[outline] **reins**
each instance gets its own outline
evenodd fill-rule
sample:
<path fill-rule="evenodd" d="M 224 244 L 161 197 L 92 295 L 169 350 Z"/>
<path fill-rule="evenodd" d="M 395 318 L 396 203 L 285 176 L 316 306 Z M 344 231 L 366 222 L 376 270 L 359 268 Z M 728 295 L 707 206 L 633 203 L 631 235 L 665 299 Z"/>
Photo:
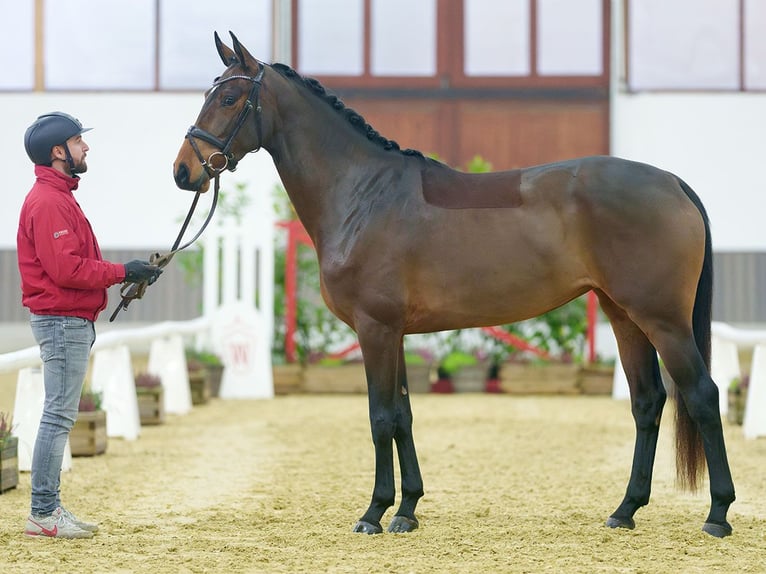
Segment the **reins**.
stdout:
<path fill-rule="evenodd" d="M 250 91 L 243 107 L 239 114 L 232 130 L 225 141 L 193 124 L 185 136 L 202 166 L 209 176 L 214 178 L 214 197 L 210 210 L 201 227 L 191 240 L 179 246 L 194 213 L 201 191 L 196 193 L 179 233 L 170 251 L 166 254 L 154 253 L 149 256 L 150 263 L 162 268 L 170 262 L 175 254 L 192 245 L 201 235 L 211 220 L 217 204 L 219 193 L 219 178 L 223 171 L 235 171 L 237 163 L 231 148 L 236 137 L 245 124 L 249 115 L 253 112 L 258 139 L 258 147 L 250 151 L 254 152 L 261 148 L 262 134 L 262 110 L 260 102 L 260 91 L 266 65 L 262 64 L 255 77 L 240 75 L 236 75 L 216 80 L 213 85 L 213 89 L 232 80 L 245 80 L 252 83 Z M 121 310 L 126 310 L 132 300 L 142 298 L 149 284 L 148 280 L 140 283 L 124 283 L 120 290 L 121 300 L 109 319 L 112 323 Z M 219 149 L 205 160 L 195 140 L 200 139 Z"/>
<path fill-rule="evenodd" d="M 162 269 L 171 261 L 175 254 L 191 246 L 202 234 L 211 220 L 217 206 L 220 184 L 220 172 L 216 172 L 214 178 L 214 184 L 213 201 L 209 211 L 201 227 L 191 239 L 181 246 L 181 242 L 195 211 L 201 192 L 197 191 L 176 239 L 173 244 L 170 251 L 164 254 L 156 253 L 151 254 L 149 258 L 150 263 Z M 149 284 L 147 280 L 139 283 L 124 283 L 120 290 L 121 300 L 108 321 L 113 322 L 121 310 L 126 310 L 132 300 L 142 298 Z"/>

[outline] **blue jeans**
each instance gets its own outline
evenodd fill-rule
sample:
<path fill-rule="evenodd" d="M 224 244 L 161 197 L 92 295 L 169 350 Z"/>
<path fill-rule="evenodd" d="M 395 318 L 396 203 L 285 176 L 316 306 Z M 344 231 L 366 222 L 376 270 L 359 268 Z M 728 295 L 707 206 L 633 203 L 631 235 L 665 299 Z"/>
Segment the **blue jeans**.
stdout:
<path fill-rule="evenodd" d="M 69 434 L 77 418 L 79 401 L 89 361 L 90 350 L 95 340 L 94 323 L 84 318 L 32 314 L 31 319 L 32 333 L 40 347 L 45 393 L 45 402 L 33 454 L 31 472 L 31 514 L 46 516 L 50 514 L 60 505 L 60 477 L 64 452 Z"/>

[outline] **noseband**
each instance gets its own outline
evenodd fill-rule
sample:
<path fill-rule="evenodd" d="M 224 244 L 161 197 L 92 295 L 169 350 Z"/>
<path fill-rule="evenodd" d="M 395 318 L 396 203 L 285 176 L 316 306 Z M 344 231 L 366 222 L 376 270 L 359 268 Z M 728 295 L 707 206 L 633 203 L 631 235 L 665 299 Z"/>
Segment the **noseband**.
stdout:
<path fill-rule="evenodd" d="M 216 80 L 210 89 L 214 89 L 227 82 L 240 79 L 250 81 L 252 86 L 247 99 L 231 132 L 225 141 L 194 125 L 189 128 L 185 137 L 189 140 L 190 144 L 202 166 L 211 177 L 226 170 L 236 171 L 237 161 L 233 156 L 231 149 L 234 140 L 240 130 L 244 125 L 251 111 L 255 108 L 255 118 L 258 141 L 258 146 L 252 152 L 258 151 L 261 147 L 262 133 L 260 94 L 265 65 L 261 64 L 261 68 L 255 77 L 243 75 L 235 75 Z M 213 152 L 205 161 L 194 138 L 205 141 L 216 147 L 220 151 Z M 214 160 L 219 156 L 223 158 L 223 167 L 215 167 Z"/>

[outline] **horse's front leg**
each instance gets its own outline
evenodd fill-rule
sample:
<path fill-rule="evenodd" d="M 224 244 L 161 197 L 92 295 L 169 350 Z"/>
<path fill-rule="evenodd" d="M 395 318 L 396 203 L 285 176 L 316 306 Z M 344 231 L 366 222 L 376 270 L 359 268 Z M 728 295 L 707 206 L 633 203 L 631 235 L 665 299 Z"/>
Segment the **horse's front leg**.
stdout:
<path fill-rule="evenodd" d="M 399 347 L 397 366 L 397 382 L 395 402 L 397 415 L 394 439 L 396 443 L 401 473 L 402 500 L 398 509 L 388 528 L 389 532 L 408 532 L 417 528 L 419 524 L 415 515 L 415 508 L 419 500 L 423 495 L 423 482 L 417 458 L 412 430 L 413 421 L 406 372 L 406 366 L 404 358 L 404 347 L 402 338 Z"/>
<path fill-rule="evenodd" d="M 404 443 L 408 436 L 411 445 L 411 430 L 404 433 L 401 427 L 402 421 L 411 421 L 411 417 L 403 416 L 402 396 L 397 377 L 397 366 L 402 338 L 401 333 L 368 318 L 357 322 L 357 331 L 364 359 L 368 390 L 369 414 L 373 442 L 375 450 L 375 482 L 370 506 L 354 527 L 355 532 L 372 534 L 382 532 L 380 521 L 386 510 L 394 504 L 395 492 L 393 456 L 393 442 L 395 437 Z M 407 505 L 410 509 L 404 520 L 395 519 L 390 530 L 397 531 L 411 530 L 418 526 L 414 516 L 414 504 L 410 495 Z M 410 461 L 414 453 L 414 448 L 400 446 L 400 462 L 403 458 L 407 461 L 402 467 L 403 483 L 410 486 L 411 480 L 405 477 L 408 468 L 413 467 Z M 416 482 L 421 484 L 416 490 L 422 491 L 422 484 L 418 470 Z M 402 453 L 411 451 L 412 455 Z"/>

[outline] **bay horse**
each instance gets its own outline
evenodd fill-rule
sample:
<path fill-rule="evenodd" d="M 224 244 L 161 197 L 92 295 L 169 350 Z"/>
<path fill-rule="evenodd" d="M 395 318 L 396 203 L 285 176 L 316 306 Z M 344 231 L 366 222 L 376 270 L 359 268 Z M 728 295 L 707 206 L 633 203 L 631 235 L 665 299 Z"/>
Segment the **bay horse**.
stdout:
<path fill-rule="evenodd" d="M 213 85 L 174 162 L 174 179 L 182 190 L 207 191 L 211 178 L 233 168 L 249 151 L 268 150 L 297 213 L 316 248 L 320 267 L 322 295 L 329 309 L 356 332 L 364 360 L 375 463 L 374 487 L 369 507 L 354 526 L 355 533 L 382 533 L 381 517 L 395 503 L 394 441 L 401 473 L 401 503 L 387 530 L 406 533 L 419 527 L 414 510 L 424 491 L 412 433 L 412 417 L 402 342 L 407 334 L 511 323 L 537 316 L 593 289 L 613 328 L 629 384 L 636 437 L 631 471 L 625 497 L 606 522 L 607 527 L 634 528 L 634 512 L 648 503 L 661 414 L 668 395 L 661 381 L 657 352 L 675 381 L 677 474 L 679 485 L 696 490 L 707 460 L 712 505 L 702 530 L 719 538 L 732 533 L 726 515 L 735 495 L 723 437 L 717 388 L 709 373 L 712 284 L 712 252 L 708 218 L 698 195 L 677 176 L 652 166 L 611 157 L 590 157 L 489 174 L 465 174 L 383 137 L 314 79 L 303 77 L 286 65 L 261 63 L 232 35 L 232 49 L 215 34 L 215 45 L 226 69 Z"/>

